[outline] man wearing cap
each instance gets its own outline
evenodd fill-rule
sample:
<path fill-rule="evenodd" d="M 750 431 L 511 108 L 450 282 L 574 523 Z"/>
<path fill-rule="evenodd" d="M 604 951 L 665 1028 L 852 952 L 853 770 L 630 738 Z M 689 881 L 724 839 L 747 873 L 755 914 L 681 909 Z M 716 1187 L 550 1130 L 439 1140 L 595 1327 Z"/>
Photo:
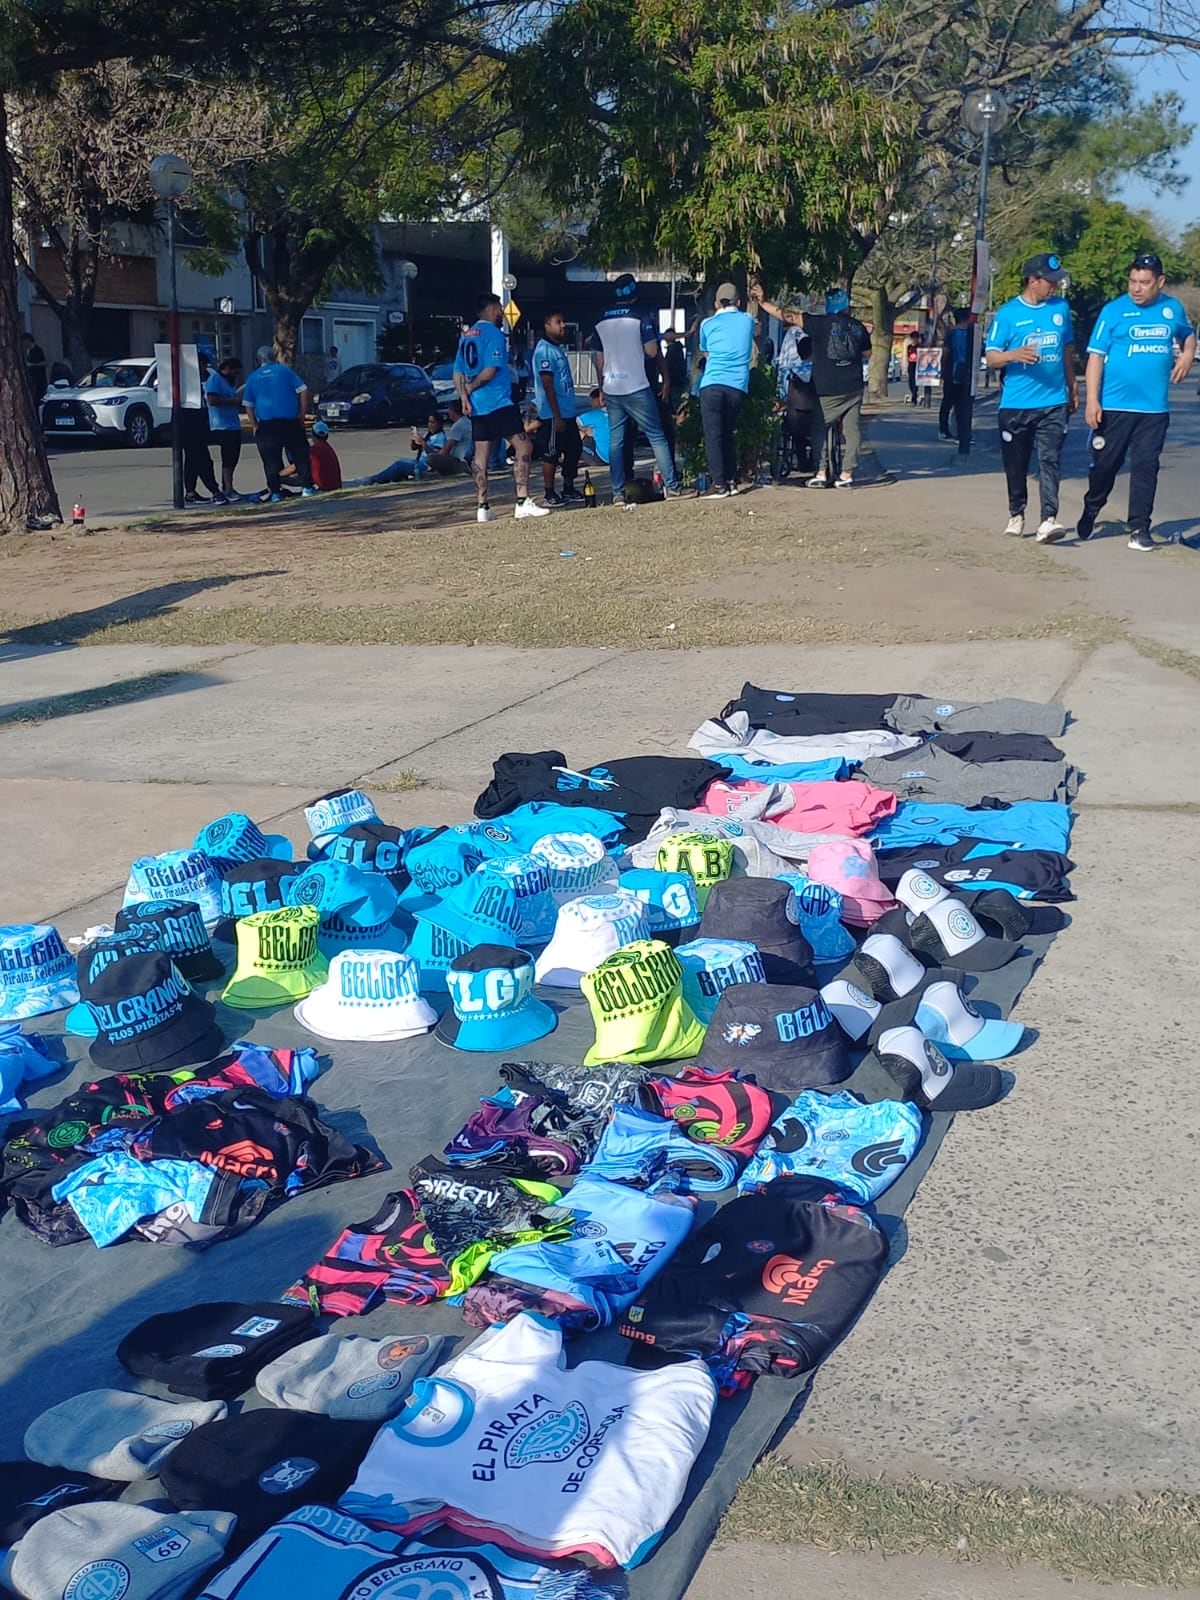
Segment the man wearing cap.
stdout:
<path fill-rule="evenodd" d="M 1004 374 L 998 413 L 1002 457 L 1007 480 L 1010 517 L 1004 532 L 1015 537 L 1024 536 L 1030 462 L 1035 445 L 1038 454 L 1041 521 L 1035 534 L 1038 542 L 1051 543 L 1061 540 L 1067 531 L 1058 521 L 1061 455 L 1069 417 L 1079 406 L 1071 312 L 1060 291 L 1065 274 L 1058 256 L 1041 253 L 1024 264 L 1022 293 L 1002 305 L 993 318 L 986 340 L 986 366 Z"/>
<path fill-rule="evenodd" d="M 1196 336 L 1181 302 L 1163 293 L 1165 281 L 1161 259 L 1154 253 L 1137 255 L 1129 271 L 1128 292 L 1103 306 L 1088 344 L 1086 422 L 1092 431 L 1089 481 L 1076 534 L 1082 542 L 1091 538 L 1097 517 L 1111 493 L 1123 463 L 1129 457 L 1128 548 L 1138 551 L 1153 550 L 1150 529 L 1161 453 L 1169 423 L 1169 388 L 1186 380 L 1196 353 Z"/>
<path fill-rule="evenodd" d="M 472 469 L 477 491 L 477 521 L 482 523 L 494 520 L 488 497 L 488 460 L 495 443 L 506 440 L 514 452 L 513 471 L 516 494 L 514 516 L 517 520 L 548 515 L 547 509 L 537 504 L 528 493 L 532 447 L 516 403 L 509 374 L 507 342 L 500 325 L 504 316 L 499 296 L 491 292 L 480 298 L 477 319 L 461 337 L 454 365 L 454 380 L 464 415 L 470 417 L 474 447 Z"/>
<path fill-rule="evenodd" d="M 707 359 L 698 389 L 711 489 L 706 498 L 722 498 L 738 493 L 735 431 L 748 388 L 756 325 L 755 318 L 740 309 L 736 286 L 726 281 L 716 289 L 714 314 L 701 324 L 698 348 Z"/>
<path fill-rule="evenodd" d="M 587 342 L 603 391 L 610 424 L 609 461 L 614 505 L 633 504 L 625 499 L 625 442 L 627 430 L 641 429 L 650 443 L 662 477 L 667 498 L 681 498 L 685 495 L 662 423 L 659 408 L 647 371 L 648 365 L 658 371 L 662 404 L 669 404 L 670 386 L 653 315 L 638 308 L 639 285 L 632 273 L 622 273 L 614 283 L 615 305 L 601 316 Z"/>

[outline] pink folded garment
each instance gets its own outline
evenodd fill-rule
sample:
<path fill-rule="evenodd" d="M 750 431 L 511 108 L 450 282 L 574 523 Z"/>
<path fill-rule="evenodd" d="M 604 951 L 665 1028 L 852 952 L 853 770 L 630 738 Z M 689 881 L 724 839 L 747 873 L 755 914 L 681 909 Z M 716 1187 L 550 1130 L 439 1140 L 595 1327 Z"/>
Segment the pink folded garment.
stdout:
<path fill-rule="evenodd" d="M 807 870 L 809 880 L 823 883 L 839 892 L 843 900 L 842 922 L 867 927 L 898 904 L 880 879 L 872 847 L 868 842 L 856 838 L 844 841 L 815 845 L 809 855 Z"/>
<path fill-rule="evenodd" d="M 837 833 L 853 837 L 867 833 L 878 823 L 895 812 L 898 801 L 894 792 L 854 779 L 842 781 L 779 782 L 769 787 L 779 792 L 774 803 L 762 813 L 764 820 L 801 832 L 812 833 Z M 706 789 L 700 809 L 714 816 L 738 816 L 752 796 L 766 793 L 768 785 L 752 780 L 729 782 L 717 780 Z"/>

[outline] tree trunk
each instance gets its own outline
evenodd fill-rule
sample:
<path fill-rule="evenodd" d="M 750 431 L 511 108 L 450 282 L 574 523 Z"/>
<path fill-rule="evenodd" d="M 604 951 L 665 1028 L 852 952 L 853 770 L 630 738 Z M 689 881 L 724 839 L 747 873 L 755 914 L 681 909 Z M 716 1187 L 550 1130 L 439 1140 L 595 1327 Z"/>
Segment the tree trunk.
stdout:
<path fill-rule="evenodd" d="M 269 302 L 274 318 L 274 346 L 279 360 L 289 366 L 294 366 L 300 341 L 300 326 L 304 316 L 311 306 L 313 297 L 295 297 L 286 293 L 281 294 L 277 292 L 271 296 Z"/>
<path fill-rule="evenodd" d="M 31 519 L 61 516 L 34 402 L 27 382 L 21 336 L 23 331 L 17 301 L 18 280 L 11 158 L 8 143 L 7 115 L 0 95 L 0 532 L 24 531 Z"/>
<path fill-rule="evenodd" d="M 888 373 L 892 351 L 892 339 L 895 323 L 896 307 L 885 288 L 871 287 L 870 292 L 872 322 L 872 351 L 869 361 L 868 397 L 875 401 L 886 401 L 888 397 Z"/>

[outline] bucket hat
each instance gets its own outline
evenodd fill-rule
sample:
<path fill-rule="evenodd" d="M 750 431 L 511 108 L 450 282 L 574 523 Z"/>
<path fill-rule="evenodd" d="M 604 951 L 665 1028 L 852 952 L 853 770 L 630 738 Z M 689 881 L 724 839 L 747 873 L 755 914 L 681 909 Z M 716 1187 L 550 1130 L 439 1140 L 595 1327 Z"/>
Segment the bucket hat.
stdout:
<path fill-rule="evenodd" d="M 231 812 L 208 823 L 195 835 L 194 848 L 207 854 L 221 872 L 239 862 L 268 858 L 291 860 L 293 856 L 292 843 L 282 835 L 265 833 L 245 813 Z"/>
<path fill-rule="evenodd" d="M 741 1076 L 752 1076 L 762 1087 L 791 1092 L 828 1086 L 843 1081 L 853 1070 L 845 1037 L 819 991 L 807 986 L 743 984 L 731 986 L 722 993 L 700 1051 L 698 1066 L 709 1071 L 737 1070 Z"/>
<path fill-rule="evenodd" d="M 737 878 L 714 884 L 704 909 L 699 931 L 699 937 L 747 941 L 759 950 L 767 983 L 804 983 L 812 981 L 812 949 L 800 930 L 795 894 L 790 886 L 774 878 Z"/>
<path fill-rule="evenodd" d="M 205 922 L 213 925 L 222 916 L 221 895 L 221 875 L 212 859 L 204 851 L 194 848 L 175 850 L 155 856 L 143 856 L 132 863 L 123 899 L 125 905 L 154 901 L 189 900 L 199 905 Z"/>
<path fill-rule="evenodd" d="M 581 978 L 581 989 L 590 1007 L 596 1038 L 583 1059 L 586 1067 L 608 1062 L 650 1063 L 696 1056 L 704 1037 L 704 1027 L 683 998 L 683 970 L 672 948 L 658 940 L 641 940 L 625 946 Z"/>
<path fill-rule="evenodd" d="M 821 964 L 844 961 L 855 951 L 855 941 L 842 924 L 844 902 L 840 892 L 826 884 L 813 881 L 802 873 L 779 874 L 779 880 L 789 885 L 795 894 L 800 930 L 812 949 L 814 963 Z"/>
<path fill-rule="evenodd" d="M 519 947 L 544 946 L 553 935 L 558 909 L 550 890 L 549 875 L 544 859 L 532 852 L 498 858 L 482 863 L 474 876 L 490 881 L 499 878 L 507 880 L 516 901 L 518 920 L 516 935 Z"/>
<path fill-rule="evenodd" d="M 222 918 L 236 920 L 262 912 L 282 909 L 287 903 L 287 890 L 294 878 L 305 871 L 305 863 L 268 858 L 260 858 L 252 861 L 237 863 L 229 868 L 223 876 L 220 889 Z M 232 936 L 232 931 L 220 926 L 217 937 Z"/>
<path fill-rule="evenodd" d="M 88 1052 L 93 1063 L 109 1073 L 164 1071 L 209 1062 L 224 1051 L 226 1045 L 212 1004 L 194 991 L 165 952 L 138 953 L 124 955 L 89 974 L 79 990 L 94 1019 L 96 1031 Z"/>
<path fill-rule="evenodd" d="M 199 905 L 187 900 L 168 900 L 159 902 L 141 902 L 121 907 L 115 918 L 115 931 L 150 940 L 154 946 L 168 952 L 189 982 L 200 983 L 213 981 L 222 976 L 224 967 L 215 954 Z"/>
<path fill-rule="evenodd" d="M 411 838 L 406 846 L 405 863 L 411 876 L 414 893 L 406 902 L 406 908 L 416 912 L 434 898 L 442 896 L 471 876 L 483 861 L 523 853 L 524 847 L 519 843 L 510 829 L 498 821 L 463 824 L 425 831 L 424 837 Z"/>
<path fill-rule="evenodd" d="M 327 839 L 319 851 L 321 857 L 384 876 L 399 894 L 410 884 L 410 875 L 404 863 L 407 835 L 405 831 L 390 824 L 376 820 L 353 824 Z"/>
<path fill-rule="evenodd" d="M 469 877 L 447 890 L 443 897 L 412 908 L 415 917 L 449 932 L 469 947 L 483 943 L 516 944 L 519 919 L 516 896 L 512 886 L 504 876 L 474 872 Z"/>
<path fill-rule="evenodd" d="M 314 861 L 287 884 L 285 890 L 287 905 L 312 905 L 319 914 L 318 949 L 328 958 L 345 949 L 366 948 L 401 951 L 405 947 L 404 933 L 391 922 L 398 905 L 397 892 L 381 874 L 367 873 L 336 860 Z"/>
<path fill-rule="evenodd" d="M 685 873 L 672 873 L 650 868 L 634 868 L 620 873 L 618 887 L 636 895 L 643 905 L 650 936 L 672 945 L 677 944 L 689 929 L 697 927 L 701 919 L 700 905 L 695 880 Z"/>
<path fill-rule="evenodd" d="M 733 846 L 729 840 L 693 831 L 669 835 L 659 846 L 655 865 L 659 871 L 687 873 L 696 884 L 698 901 L 702 912 L 712 887 L 731 876 L 734 857 Z"/>
<path fill-rule="evenodd" d="M 309 1031 L 321 1038 L 370 1041 L 386 1041 L 412 1038 L 431 1030 L 438 1015 L 420 995 L 420 968 L 409 956 L 389 950 L 357 949 L 336 953 L 330 961 L 328 979 L 294 1007 L 295 1018 Z"/>
<path fill-rule="evenodd" d="M 81 994 L 87 990 L 97 974 L 106 966 L 127 955 L 152 953 L 163 948 L 148 932 L 141 932 L 136 929 L 98 936 L 82 948 L 77 954 L 77 976 Z M 95 1038 L 97 1033 L 96 1019 L 88 1003 L 82 999 L 68 1010 L 63 1024 L 65 1033 L 84 1038 Z"/>
<path fill-rule="evenodd" d="M 683 995 L 700 1022 L 707 1025 L 711 1020 L 721 993 L 734 983 L 762 983 L 766 981 L 762 956 L 752 943 L 742 940 L 702 938 L 676 946 L 676 955 L 683 969 Z"/>
<path fill-rule="evenodd" d="M 304 998 L 328 977 L 328 960 L 319 952 L 317 943 L 319 916 L 315 907 L 306 904 L 258 914 L 240 920 L 236 925 L 237 963 L 232 977 L 221 997 L 228 1006 L 253 1009 L 289 1004 Z"/>
<path fill-rule="evenodd" d="M 840 893 L 843 899 L 843 921 L 856 926 L 868 926 L 897 904 L 881 880 L 871 845 L 863 840 L 843 840 L 815 844 L 809 854 L 807 869 L 809 880 L 826 884 Z"/>
<path fill-rule="evenodd" d="M 17 1021 L 54 1012 L 73 1005 L 79 998 L 75 958 L 64 944 L 57 930 L 49 924 L 16 924 L 0 926 L 0 1021 Z"/>
<path fill-rule="evenodd" d="M 558 912 L 553 937 L 536 962 L 536 979 L 538 983 L 561 988 L 579 988 L 582 975 L 601 963 L 623 946 L 647 938 L 648 930 L 641 900 L 626 890 L 614 893 L 582 895 L 565 903 Z"/>
<path fill-rule="evenodd" d="M 464 1052 L 497 1052 L 519 1048 L 551 1033 L 558 1023 L 555 1011 L 533 994 L 534 970 L 532 957 L 524 950 L 483 944 L 454 959 L 446 975 L 452 1006 L 436 1025 L 435 1038 Z"/>
<path fill-rule="evenodd" d="M 580 896 L 606 893 L 616 888 L 619 875 L 617 865 L 598 838 L 587 833 L 547 833 L 532 843 L 531 853 L 542 858 L 547 868 L 550 890 L 557 904 L 561 905 Z"/>
<path fill-rule="evenodd" d="M 304 815 L 314 844 L 320 845 L 330 836 L 353 824 L 379 820 L 374 805 L 362 791 L 354 788 L 341 788 L 329 792 L 310 802 L 304 809 Z"/>

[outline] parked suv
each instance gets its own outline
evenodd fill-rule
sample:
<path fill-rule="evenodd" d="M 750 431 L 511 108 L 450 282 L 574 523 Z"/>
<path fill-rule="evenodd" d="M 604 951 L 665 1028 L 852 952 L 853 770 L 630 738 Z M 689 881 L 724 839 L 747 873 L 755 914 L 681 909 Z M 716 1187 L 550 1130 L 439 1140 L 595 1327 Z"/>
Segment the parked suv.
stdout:
<path fill-rule="evenodd" d="M 41 404 L 41 422 L 44 435 L 58 438 L 93 437 L 144 449 L 153 443 L 157 432 L 170 426 L 169 395 L 165 404 L 159 400 L 155 359 L 132 357 L 101 364 L 74 386 L 61 382 L 49 386 Z"/>
<path fill-rule="evenodd" d="M 377 363 L 350 367 L 321 391 L 317 407 L 318 414 L 327 424 L 378 427 L 392 425 L 424 425 L 429 415 L 438 409 L 434 389 L 426 372 L 417 365 Z"/>

